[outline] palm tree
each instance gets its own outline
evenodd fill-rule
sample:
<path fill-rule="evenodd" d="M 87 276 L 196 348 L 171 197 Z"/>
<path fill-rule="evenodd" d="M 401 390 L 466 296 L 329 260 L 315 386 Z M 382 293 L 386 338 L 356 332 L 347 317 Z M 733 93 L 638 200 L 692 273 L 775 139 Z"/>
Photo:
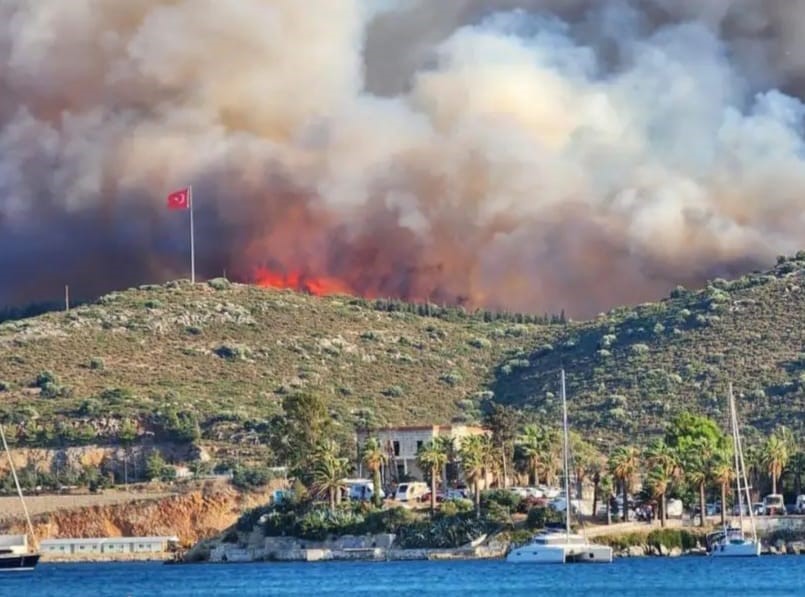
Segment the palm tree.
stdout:
<path fill-rule="evenodd" d="M 462 439 L 459 451 L 463 473 L 468 483 L 473 487 L 474 493 L 474 501 L 476 512 L 476 516 L 480 519 L 480 482 L 484 475 L 486 465 L 484 451 L 484 436 L 478 435 L 472 435 Z"/>
<path fill-rule="evenodd" d="M 611 513 L 611 498 L 614 488 L 613 478 L 606 469 L 600 475 L 600 490 L 605 497 L 606 507 L 607 525 L 612 524 Z"/>
<path fill-rule="evenodd" d="M 441 443 L 435 441 L 431 441 L 421 446 L 417 453 L 417 462 L 422 470 L 429 469 L 431 477 L 431 487 L 430 504 L 431 516 L 435 515 L 436 501 L 436 492 L 437 480 L 448 460 L 448 454 Z"/>
<path fill-rule="evenodd" d="M 525 426 L 522 434 L 519 438 L 518 444 L 520 451 L 525 457 L 527 461 L 529 473 L 529 484 L 534 485 L 539 484 L 539 470 L 546 451 L 546 436 L 543 428 L 535 424 L 530 424 Z"/>
<path fill-rule="evenodd" d="M 679 458 L 675 450 L 666 444 L 664 440 L 660 439 L 653 442 L 646 451 L 645 456 L 650 468 L 647 476 L 648 484 L 653 494 L 660 502 L 660 519 L 662 527 L 666 526 L 667 517 L 666 506 L 667 493 L 672 483 L 680 478 L 682 470 Z"/>
<path fill-rule="evenodd" d="M 779 427 L 767 440 L 763 446 L 761 454 L 761 461 L 772 482 L 772 493 L 777 494 L 777 482 L 788 462 L 790 458 L 789 445 Z"/>
<path fill-rule="evenodd" d="M 793 478 L 795 495 L 799 495 L 802 494 L 802 477 L 805 472 L 805 451 L 798 451 L 792 455 L 789 464 L 789 471 Z"/>
<path fill-rule="evenodd" d="M 719 484 L 721 491 L 721 522 L 722 526 L 726 524 L 727 496 L 727 488 L 736 480 L 736 472 L 731 462 L 732 458 L 732 454 L 731 450 L 725 450 L 721 453 L 717 454 L 712 472 L 714 481 Z"/>
<path fill-rule="evenodd" d="M 447 459 L 442 472 L 442 481 L 443 489 L 446 493 L 448 480 L 447 467 L 450 464 L 455 463 L 458 458 L 455 442 L 453 437 L 448 435 L 443 435 L 441 436 L 437 436 L 433 441 L 445 452 Z"/>
<path fill-rule="evenodd" d="M 621 483 L 623 499 L 623 512 L 622 521 L 628 521 L 628 498 L 629 486 L 633 477 L 638 470 L 639 458 L 639 451 L 633 446 L 617 448 L 610 457 L 609 462 L 609 468 L 614 478 Z"/>
<path fill-rule="evenodd" d="M 689 444 L 683 459 L 685 470 L 685 474 L 689 482 L 698 489 L 700 514 L 700 526 L 705 527 L 706 517 L 705 490 L 708 483 L 713 476 L 713 472 L 716 464 L 717 452 L 713 451 L 718 449 L 705 438 L 698 438 Z"/>
<path fill-rule="evenodd" d="M 378 438 L 374 437 L 369 437 L 365 443 L 362 452 L 362 461 L 372 473 L 373 489 L 373 493 L 372 497 L 374 505 L 378 508 L 382 506 L 381 489 L 381 476 L 380 474 L 381 468 L 387 460 L 387 456 L 384 451 Z"/>
<path fill-rule="evenodd" d="M 576 490 L 577 498 L 582 499 L 583 484 L 584 480 L 594 467 L 596 459 L 598 455 L 594 447 L 582 438 L 577 432 L 570 431 L 570 448 L 572 468 L 576 481 Z"/>
<path fill-rule="evenodd" d="M 335 511 L 336 502 L 340 500 L 340 492 L 346 488 L 344 478 L 349 469 L 349 460 L 340 456 L 339 447 L 333 441 L 325 441 L 318 446 L 314 452 L 314 459 L 313 478 L 316 489 L 319 496 L 326 494 L 328 495 L 330 511 Z"/>

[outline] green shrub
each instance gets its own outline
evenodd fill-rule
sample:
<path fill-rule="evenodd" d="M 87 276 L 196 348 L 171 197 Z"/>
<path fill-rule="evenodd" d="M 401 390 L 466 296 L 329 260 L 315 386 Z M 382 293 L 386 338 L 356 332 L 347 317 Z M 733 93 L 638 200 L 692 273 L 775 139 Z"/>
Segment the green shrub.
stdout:
<path fill-rule="evenodd" d="M 94 370 L 104 370 L 105 366 L 103 359 L 99 357 L 92 357 L 89 362 L 89 369 Z"/>
<path fill-rule="evenodd" d="M 48 385 L 53 386 L 58 386 L 58 380 L 55 374 L 50 371 L 46 370 L 39 373 L 34 381 L 33 386 L 41 389 Z"/>
<path fill-rule="evenodd" d="M 388 397 L 400 397 L 404 396 L 404 392 L 403 387 L 396 385 L 390 387 L 383 391 L 383 394 Z"/>
<path fill-rule="evenodd" d="M 225 290 L 231 287 L 231 284 L 228 279 L 221 277 L 217 277 L 219 278 L 214 278 L 208 281 L 208 285 L 212 288 L 216 290 L 221 291 Z"/>
<path fill-rule="evenodd" d="M 547 507 L 533 507 L 528 512 L 526 520 L 526 526 L 530 529 L 540 529 L 544 528 L 549 524 L 558 524 L 564 521 L 563 513 L 559 512 Z"/>
<path fill-rule="evenodd" d="M 488 339 L 480 337 L 474 337 L 469 342 L 470 346 L 478 349 L 487 348 L 491 347 L 491 343 Z"/>
<path fill-rule="evenodd" d="M 11 390 L 12 389 L 12 385 L 11 383 L 6 381 L 0 380 L 0 392 L 6 392 Z"/>
<path fill-rule="evenodd" d="M 230 345 L 220 345 L 212 351 L 220 358 L 228 360 L 247 360 L 251 355 L 251 351 L 247 347 Z"/>
<path fill-rule="evenodd" d="M 232 484 L 236 487 L 243 489 L 251 489 L 264 486 L 274 477 L 271 472 L 266 466 L 257 466 L 253 467 L 245 466 L 236 466 L 232 472 Z"/>

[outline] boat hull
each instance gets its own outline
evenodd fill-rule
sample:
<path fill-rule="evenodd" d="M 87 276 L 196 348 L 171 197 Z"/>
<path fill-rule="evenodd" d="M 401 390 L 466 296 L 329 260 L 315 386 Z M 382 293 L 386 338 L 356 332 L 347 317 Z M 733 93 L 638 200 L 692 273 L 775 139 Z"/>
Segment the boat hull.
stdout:
<path fill-rule="evenodd" d="M 38 562 L 41 554 L 12 554 L 10 555 L 4 555 L 0 556 L 0 572 L 25 571 L 30 571 L 34 569 Z"/>
<path fill-rule="evenodd" d="M 611 563 L 613 559 L 613 552 L 609 546 L 588 544 L 564 546 L 560 545 L 539 545 L 529 544 L 513 550 L 507 556 L 506 561 L 512 563 L 554 564 L 565 563 Z"/>
<path fill-rule="evenodd" d="M 750 540 L 739 542 L 726 542 L 714 544 L 711 554 L 712 557 L 755 557 L 760 556 L 761 546 L 759 542 L 755 542 Z"/>

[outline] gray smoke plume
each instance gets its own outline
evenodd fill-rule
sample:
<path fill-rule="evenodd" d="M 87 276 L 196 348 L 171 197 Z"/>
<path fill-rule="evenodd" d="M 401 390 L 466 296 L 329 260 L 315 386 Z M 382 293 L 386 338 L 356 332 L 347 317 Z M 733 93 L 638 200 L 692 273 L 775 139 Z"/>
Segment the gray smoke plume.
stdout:
<path fill-rule="evenodd" d="M 83 296 L 133 284 L 187 275 L 187 215 L 165 210 L 165 193 L 190 182 L 194 186 L 199 271 L 253 280 L 259 268 L 331 281 L 331 286 L 370 296 L 391 296 L 542 312 L 565 308 L 575 316 L 661 296 L 676 284 L 700 284 L 707 276 L 736 274 L 802 248 L 805 226 L 803 139 L 805 72 L 805 0 L 449 0 L 321 0 L 311 3 L 294 0 L 142 0 L 130 3 L 107 0 L 0 0 L 0 305 L 56 297 L 64 283 Z"/>

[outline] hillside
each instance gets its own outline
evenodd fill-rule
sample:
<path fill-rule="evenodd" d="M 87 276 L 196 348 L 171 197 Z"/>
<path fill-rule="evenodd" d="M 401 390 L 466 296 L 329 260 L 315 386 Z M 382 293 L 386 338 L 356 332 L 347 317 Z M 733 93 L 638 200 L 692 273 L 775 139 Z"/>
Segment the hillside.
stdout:
<path fill-rule="evenodd" d="M 499 371 L 492 388 L 499 400 L 557 419 L 558 413 L 556 370 L 563 364 L 567 370 L 572 413 L 576 426 L 640 438 L 660 432 L 665 419 L 683 409 L 705 413 L 725 422 L 728 382 L 733 382 L 742 422 L 763 431 L 782 423 L 802 433 L 805 428 L 805 252 L 801 252 L 792 259 L 780 258 L 774 270 L 748 275 L 733 281 L 713 280 L 701 291 L 676 288 L 668 299 L 655 303 L 616 309 L 591 321 L 568 327 L 553 343 L 539 347 L 517 360 L 521 366 Z M 602 444 L 610 440 L 602 433 Z"/>
<path fill-rule="evenodd" d="M 293 391 L 317 392 L 330 399 L 334 415 L 349 427 L 360 419 L 375 424 L 408 424 L 477 419 L 479 404 L 499 362 L 512 351 L 549 342 L 562 326 L 528 324 L 463 317 L 461 311 L 432 307 L 443 317 L 423 316 L 408 312 L 380 310 L 375 303 L 347 297 L 319 298 L 289 291 L 265 289 L 217 280 L 194 286 L 182 281 L 160 286 L 147 286 L 104 296 L 95 304 L 0 325 L 0 399 L 4 416 L 27 426 L 35 434 L 45 421 L 57 424 L 45 437 L 63 436 L 68 443 L 92 440 L 96 434 L 115 436 L 121 418 L 128 417 L 154 427 L 197 421 L 206 437 L 232 440 L 232 432 L 258 428 L 280 408 L 282 396 Z M 406 307 L 392 303 L 382 308 Z"/>
<path fill-rule="evenodd" d="M 720 416 L 729 379 L 736 385 L 743 421 L 764 430 L 781 421 L 802 432 L 805 407 L 805 252 L 794 258 L 780 261 L 773 270 L 732 281 L 716 280 L 700 291 L 674 290 L 670 298 L 656 303 L 616 309 L 591 321 L 570 324 L 518 323 L 523 317 L 468 316 L 457 309 L 424 308 L 345 297 L 322 298 L 286 291 L 235 285 L 220 279 L 194 286 L 182 281 L 113 293 L 75 310 L 0 324 L 0 402 L 4 419 L 17 422 L 16 438 L 35 443 L 77 443 L 116 438 L 123 418 L 137 421 L 140 432 L 191 433 L 196 426 L 205 438 L 230 442 L 267 430 L 266 421 L 280 410 L 282 395 L 299 390 L 319 393 L 328 399 L 334 416 L 348 429 L 360 422 L 375 425 L 413 424 L 475 420 L 486 397 L 518 406 L 548 420 L 558 420 L 558 369 L 566 367 L 573 426 L 597 430 L 603 446 L 622 436 L 644 437 L 659 430 L 668 416 L 685 408 Z"/>

